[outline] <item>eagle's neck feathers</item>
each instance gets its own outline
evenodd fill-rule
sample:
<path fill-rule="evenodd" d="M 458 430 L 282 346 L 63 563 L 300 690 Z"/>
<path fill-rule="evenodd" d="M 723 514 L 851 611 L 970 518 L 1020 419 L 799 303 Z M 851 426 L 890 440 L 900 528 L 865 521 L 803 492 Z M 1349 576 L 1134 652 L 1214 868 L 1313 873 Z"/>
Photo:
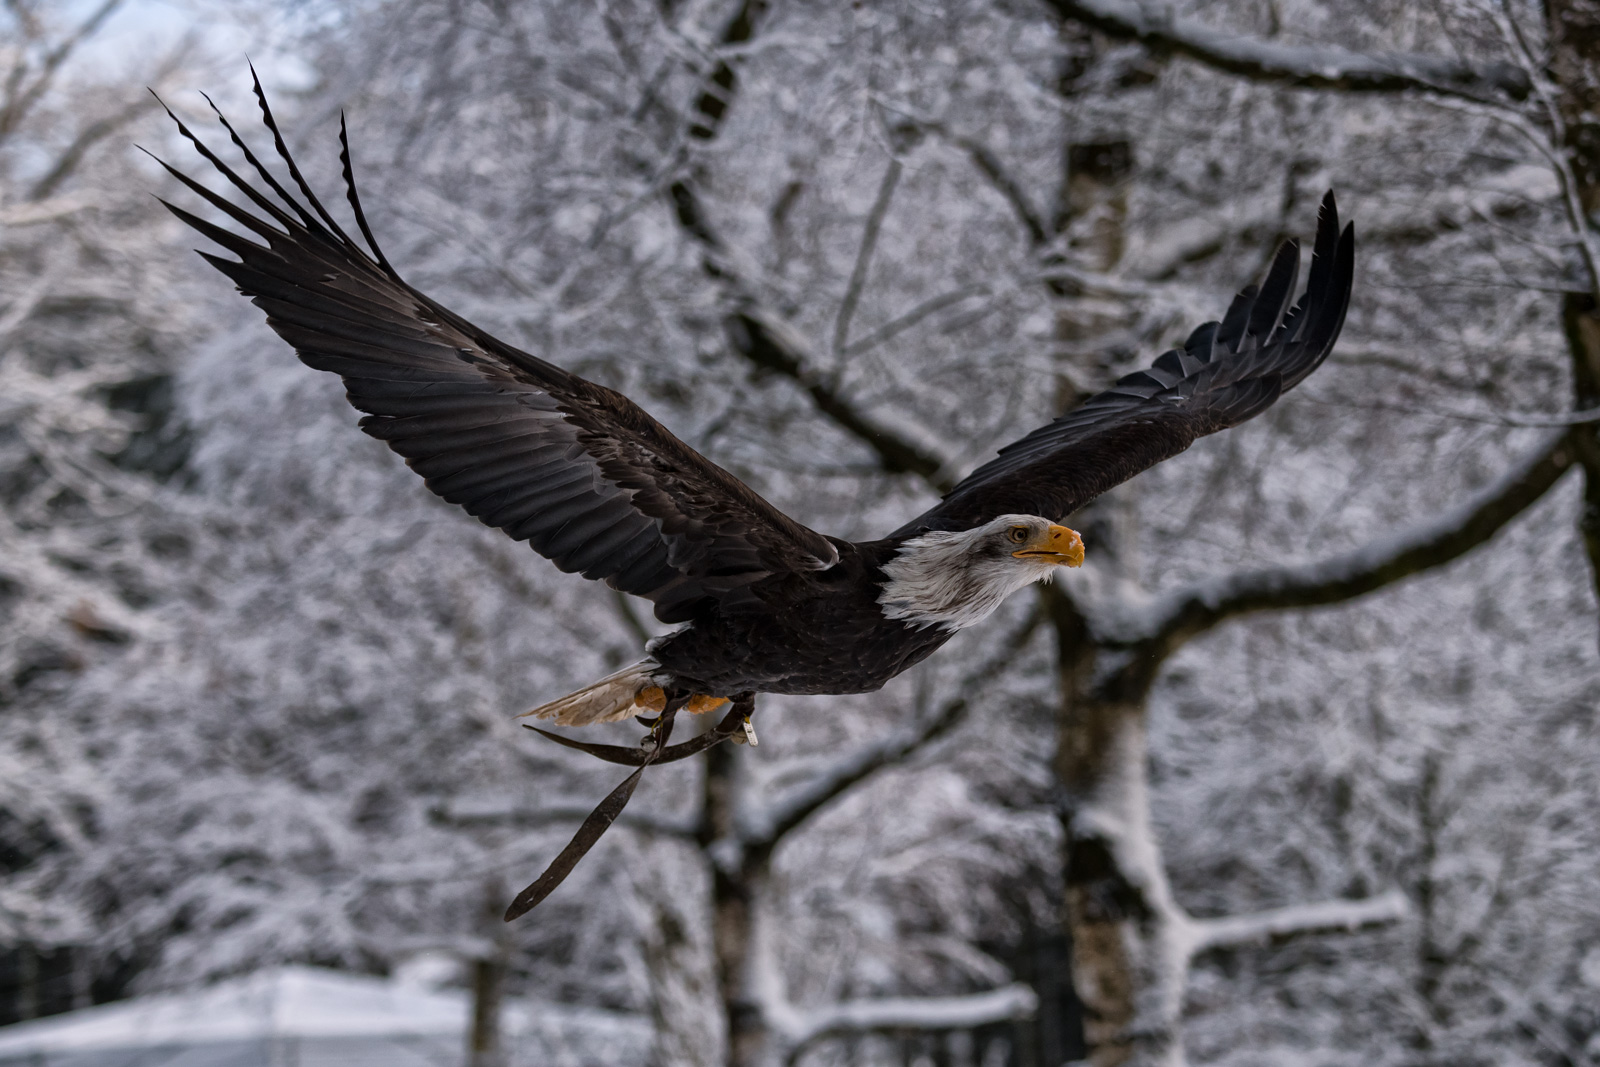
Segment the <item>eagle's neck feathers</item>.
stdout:
<path fill-rule="evenodd" d="M 1018 559 L 994 545 L 989 526 L 958 532 L 928 532 L 905 542 L 882 568 L 886 576 L 878 602 L 885 616 L 921 627 L 939 625 L 950 631 L 965 628 L 986 619 L 1011 593 L 1049 576 L 1054 566 L 1033 564 Z"/>

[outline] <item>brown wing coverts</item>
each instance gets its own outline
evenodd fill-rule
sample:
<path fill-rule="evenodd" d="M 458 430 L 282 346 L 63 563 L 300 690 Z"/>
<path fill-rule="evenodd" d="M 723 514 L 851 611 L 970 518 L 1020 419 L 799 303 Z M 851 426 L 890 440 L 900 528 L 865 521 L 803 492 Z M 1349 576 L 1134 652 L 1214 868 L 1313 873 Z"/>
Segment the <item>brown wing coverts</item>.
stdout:
<path fill-rule="evenodd" d="M 356 219 L 374 254 L 354 243 L 323 208 L 289 156 L 257 81 L 256 93 L 280 155 L 310 208 L 289 194 L 217 112 L 233 140 L 280 204 L 229 169 L 174 116 L 182 135 L 267 217 L 239 207 L 163 163 L 182 184 L 265 241 L 264 246 L 167 204 L 177 217 L 240 258 L 236 261 L 200 253 L 267 313 L 269 325 L 313 368 L 341 374 L 363 430 L 398 452 L 436 494 L 530 546 L 560 567 L 654 601 L 661 621 L 684 621 L 710 601 L 727 610 L 753 605 L 749 585 L 776 572 L 818 569 L 838 559 L 831 542 L 783 514 L 733 476 L 687 446 L 624 396 L 498 341 L 405 284 L 376 248 L 355 192 L 345 132 L 340 127 L 346 181 Z"/>
<path fill-rule="evenodd" d="M 1341 230 L 1332 191 L 1322 201 L 1307 288 L 1299 303 L 1290 308 L 1299 266 L 1299 246 L 1290 240 L 1279 249 L 1260 287 L 1252 284 L 1238 294 L 1221 322 L 1208 322 L 1193 331 L 1183 348 L 1166 352 L 1148 368 L 1123 377 L 1109 389 L 1002 449 L 996 458 L 974 470 L 936 506 L 895 533 L 899 537 L 930 529 L 965 530 L 1005 514 L 1033 514 L 1060 520 L 1122 481 L 1186 449 L 1196 438 L 1239 424 L 1260 413 L 1322 363 L 1338 338 L 1347 310 L 1353 277 L 1354 226 Z"/>

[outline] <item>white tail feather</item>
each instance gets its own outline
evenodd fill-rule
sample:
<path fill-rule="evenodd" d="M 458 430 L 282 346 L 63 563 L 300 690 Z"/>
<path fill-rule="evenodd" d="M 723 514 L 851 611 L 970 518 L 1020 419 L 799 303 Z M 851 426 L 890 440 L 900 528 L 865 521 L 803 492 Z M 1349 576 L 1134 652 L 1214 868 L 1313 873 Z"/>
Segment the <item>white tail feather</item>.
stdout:
<path fill-rule="evenodd" d="M 635 705 L 635 697 L 642 687 L 654 684 L 653 675 L 661 666 L 652 659 L 645 659 L 559 699 L 535 708 L 519 716 L 554 720 L 557 725 L 578 726 L 618 721 L 633 717 L 645 709 Z"/>

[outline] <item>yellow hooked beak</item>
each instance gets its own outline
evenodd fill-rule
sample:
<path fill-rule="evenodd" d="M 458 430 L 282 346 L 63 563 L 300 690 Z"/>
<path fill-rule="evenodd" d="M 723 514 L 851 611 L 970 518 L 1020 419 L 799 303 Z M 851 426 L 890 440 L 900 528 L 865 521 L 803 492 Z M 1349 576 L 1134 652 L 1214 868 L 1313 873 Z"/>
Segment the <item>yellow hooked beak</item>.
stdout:
<path fill-rule="evenodd" d="M 1038 559 L 1056 565 L 1076 567 L 1083 563 L 1085 552 L 1083 541 L 1077 532 L 1061 525 L 1052 524 L 1041 534 L 1036 536 L 1012 555 L 1017 558 Z"/>

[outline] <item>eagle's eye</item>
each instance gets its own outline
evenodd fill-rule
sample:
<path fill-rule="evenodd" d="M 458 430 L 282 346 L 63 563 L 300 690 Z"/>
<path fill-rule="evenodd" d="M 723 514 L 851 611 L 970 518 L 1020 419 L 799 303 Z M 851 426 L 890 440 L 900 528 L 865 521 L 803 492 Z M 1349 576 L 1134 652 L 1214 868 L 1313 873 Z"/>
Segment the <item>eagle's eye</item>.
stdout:
<path fill-rule="evenodd" d="M 1010 527 L 1007 533 L 1007 537 L 1011 542 L 1020 544 L 1025 542 L 1028 538 L 1030 532 L 1028 527 L 1019 525 Z"/>

